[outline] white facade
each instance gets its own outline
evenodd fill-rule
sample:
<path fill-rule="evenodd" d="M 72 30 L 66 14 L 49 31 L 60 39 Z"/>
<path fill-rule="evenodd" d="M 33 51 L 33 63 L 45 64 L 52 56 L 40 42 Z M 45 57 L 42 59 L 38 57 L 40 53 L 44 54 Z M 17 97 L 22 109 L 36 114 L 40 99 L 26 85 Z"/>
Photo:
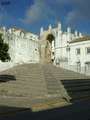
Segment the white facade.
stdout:
<path fill-rule="evenodd" d="M 83 41 L 71 43 L 70 43 L 69 47 L 70 45 L 70 49 L 69 53 L 70 51 L 69 56 L 69 64 L 72 65 L 78 65 L 76 64 L 80 63 L 81 67 L 85 67 L 86 64 L 90 64 L 90 39 L 86 41 Z"/>
<path fill-rule="evenodd" d="M 38 36 L 29 32 L 26 32 L 20 29 L 12 28 L 8 30 L 7 31 L 4 27 L 2 30 L 2 31 L 5 42 L 9 44 L 9 51 L 11 59 L 11 62 L 19 64 L 20 63 L 29 63 L 27 62 L 31 63 L 35 63 L 39 62 L 39 52 L 38 47 L 39 45 L 38 40 Z"/>
<path fill-rule="evenodd" d="M 55 61 L 57 61 L 57 59 L 60 61 L 64 61 L 68 60 L 68 56 L 70 55 L 68 55 L 66 50 L 70 41 L 73 41 L 75 39 L 83 37 L 82 36 L 82 34 L 77 32 L 76 30 L 73 34 L 70 27 L 67 28 L 65 32 L 64 30 L 63 32 L 61 23 L 58 23 L 58 26 L 56 28 L 52 28 L 51 24 L 50 26 L 49 24 L 48 30 L 44 30 L 45 29 L 41 28 L 40 33 L 40 38 L 42 38 L 42 36 L 46 33 L 44 32 L 48 31 L 48 35 L 49 33 L 53 34 L 54 38 L 55 36 L 55 40 L 52 44 L 52 48 L 54 49 L 52 49 L 54 52 L 55 57 Z"/>
<path fill-rule="evenodd" d="M 80 72 L 81 71 L 85 72 L 83 71 L 85 71 L 89 69 L 90 69 L 90 37 L 84 36 L 76 30 L 73 33 L 70 27 L 67 28 L 65 32 L 64 30 L 63 32 L 61 23 L 58 23 L 58 26 L 56 28 L 52 28 L 52 27 L 50 24 L 48 30 L 43 30 L 45 29 L 43 28 L 41 28 L 40 36 L 42 39 L 42 37 L 46 32 L 47 31 L 48 31 L 48 35 L 50 33 L 51 35 L 52 33 L 55 38 L 55 41 L 52 42 L 52 52 L 54 52 L 54 59 L 55 57 L 54 63 L 57 64 L 57 63 L 61 66 L 66 68 L 67 69 L 71 69 L 71 67 L 73 71 L 75 67 L 76 70 L 74 71 L 77 71 L 77 68 L 82 69 L 78 71 Z M 80 54 L 77 54 L 77 49 L 78 51 L 79 53 L 79 50 L 78 49 L 80 49 Z M 88 52 L 87 50 L 88 48 Z"/>
<path fill-rule="evenodd" d="M 64 30 L 63 32 L 61 23 L 58 23 L 58 25 L 56 28 L 52 28 L 51 24 L 50 26 L 49 24 L 48 30 L 44 30 L 43 26 L 40 30 L 40 36 L 34 34 L 29 32 L 26 32 L 20 29 L 13 28 L 6 30 L 4 26 L 3 29 L 0 29 L 0 33 L 3 33 L 4 40 L 9 44 L 9 51 L 11 58 L 11 62 L 14 63 L 39 63 L 40 61 L 40 51 L 39 46 L 40 48 L 39 36 L 41 40 L 43 39 L 45 40 L 47 35 L 50 34 L 54 34 L 52 35 L 56 38 L 55 39 L 52 43 L 52 59 L 54 59 L 54 63 L 57 64 L 57 61 L 60 65 L 65 64 L 72 66 L 78 66 L 82 68 L 86 69 L 90 68 L 90 52 L 89 54 L 90 46 L 90 37 L 86 37 L 84 36 L 80 33 L 75 30 L 76 31 L 72 33 L 72 31 L 70 27 L 67 28 L 65 32 Z M 81 53 L 78 53 L 77 55 L 77 51 Z M 88 48 L 88 52 L 87 54 L 87 50 Z M 79 48 L 80 50 L 80 51 L 78 50 Z"/>

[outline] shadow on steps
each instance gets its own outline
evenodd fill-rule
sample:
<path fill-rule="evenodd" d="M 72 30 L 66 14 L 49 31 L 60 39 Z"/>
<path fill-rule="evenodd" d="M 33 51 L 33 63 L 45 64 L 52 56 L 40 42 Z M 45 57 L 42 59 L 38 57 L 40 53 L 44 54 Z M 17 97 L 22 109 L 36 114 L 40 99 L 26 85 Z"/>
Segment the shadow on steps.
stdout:
<path fill-rule="evenodd" d="M 71 97 L 71 100 L 72 102 L 84 100 L 90 100 L 90 79 L 74 79 L 70 80 L 61 80 L 62 83 L 69 96 Z"/>
<path fill-rule="evenodd" d="M 0 84 L 2 82 L 15 81 L 16 81 L 16 77 L 14 75 L 10 75 L 2 74 L 4 75 L 0 75 Z"/>

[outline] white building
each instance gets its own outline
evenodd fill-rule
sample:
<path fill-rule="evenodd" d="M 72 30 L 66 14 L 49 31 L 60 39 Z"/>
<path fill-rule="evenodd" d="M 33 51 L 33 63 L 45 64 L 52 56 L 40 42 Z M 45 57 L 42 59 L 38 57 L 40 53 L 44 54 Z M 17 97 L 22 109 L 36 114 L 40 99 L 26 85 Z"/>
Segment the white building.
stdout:
<path fill-rule="evenodd" d="M 63 32 L 61 23 L 58 23 L 58 26 L 56 28 L 52 28 L 51 24 L 50 26 L 49 24 L 48 30 L 45 30 L 42 28 L 41 27 L 40 34 L 41 39 L 43 35 L 47 32 L 51 34 L 55 37 L 55 41 L 52 42 L 52 52 L 54 52 L 55 63 L 56 65 L 59 61 L 60 66 L 65 68 L 68 69 L 69 69 L 85 73 L 86 71 L 90 70 L 90 36 L 84 36 L 80 33 L 75 30 L 73 33 L 70 27 L 68 27 L 65 32 L 64 30 Z"/>
<path fill-rule="evenodd" d="M 4 26 L 1 30 L 0 28 L 0 33 L 3 33 L 4 40 L 9 44 L 9 52 L 11 57 L 11 61 L 13 64 L 30 63 L 37 63 L 41 62 L 40 59 L 40 54 L 41 52 L 39 48 L 44 46 L 45 48 L 45 41 L 48 34 L 52 34 L 55 38 L 54 42 L 53 40 L 52 43 L 52 52 L 51 59 L 54 59 L 54 64 L 60 64 L 61 68 L 62 67 L 68 68 L 74 70 L 71 68 L 79 69 L 79 71 L 85 71 L 89 69 L 90 69 L 90 37 L 88 36 L 84 36 L 80 33 L 75 30 L 73 33 L 70 27 L 66 28 L 66 31 L 64 31 L 63 32 L 61 23 L 58 23 L 57 27 L 53 28 L 51 27 L 53 26 L 49 25 L 48 30 L 44 30 L 43 27 L 40 30 L 40 36 L 34 34 L 29 32 L 27 32 L 23 30 L 15 28 L 11 28 L 7 30 L 6 29 Z M 42 40 L 40 43 L 39 39 Z M 43 41 L 44 39 L 44 42 Z"/>
<path fill-rule="evenodd" d="M 74 39 L 81 38 L 82 36 L 82 35 L 80 32 L 79 35 L 77 31 L 76 30 L 73 34 L 71 31 L 71 29 L 69 26 L 65 32 L 62 30 L 62 26 L 61 23 L 58 23 L 58 26 L 56 28 L 52 28 L 52 27 L 50 24 L 48 30 L 44 30 L 45 29 L 41 28 L 40 33 L 40 37 L 42 40 L 42 35 L 43 37 L 46 32 L 47 31 L 48 31 L 48 35 L 49 33 L 53 34 L 54 38 L 55 36 L 55 41 L 53 41 L 52 46 L 53 49 L 55 53 L 55 59 L 61 59 L 59 60 L 65 59 L 69 58 L 68 57 L 66 49 L 68 45 L 68 43 Z"/>
<path fill-rule="evenodd" d="M 39 55 L 38 44 L 39 46 L 38 40 L 38 36 L 32 33 L 28 32 L 26 32 L 23 30 L 15 28 L 11 28 L 7 30 L 3 27 L 1 31 L 2 34 L 3 32 L 3 35 L 5 42 L 9 44 L 9 51 L 11 59 L 11 62 L 16 64 L 21 63 L 29 63 L 27 62 L 31 63 L 31 62 L 35 63 L 39 62 Z"/>
<path fill-rule="evenodd" d="M 58 26 L 56 28 L 52 28 L 51 24 L 50 26 L 49 24 L 48 30 L 43 30 L 45 29 L 41 28 L 40 33 L 40 38 L 44 38 L 41 36 L 47 35 L 48 34 L 52 34 L 55 38 L 55 41 L 52 42 L 52 52 L 54 52 L 55 61 L 54 59 L 55 64 L 59 63 L 62 67 L 72 66 L 73 68 L 76 67 L 76 70 L 79 66 L 79 69 L 83 69 L 84 72 L 85 69 L 89 69 L 90 65 L 90 37 L 86 36 L 83 36 L 80 32 L 79 33 L 76 29 L 73 33 L 70 27 L 66 28 L 66 31 L 64 31 L 63 32 L 61 23 L 58 23 Z M 46 35 L 46 32 L 48 33 Z"/>
<path fill-rule="evenodd" d="M 90 37 L 88 36 L 84 36 L 86 37 L 79 38 L 74 40 L 70 42 L 69 41 L 69 46 L 70 50 L 68 52 L 69 56 L 68 57 L 68 61 L 70 65 L 76 65 L 76 66 L 81 68 L 85 71 L 90 69 Z"/>

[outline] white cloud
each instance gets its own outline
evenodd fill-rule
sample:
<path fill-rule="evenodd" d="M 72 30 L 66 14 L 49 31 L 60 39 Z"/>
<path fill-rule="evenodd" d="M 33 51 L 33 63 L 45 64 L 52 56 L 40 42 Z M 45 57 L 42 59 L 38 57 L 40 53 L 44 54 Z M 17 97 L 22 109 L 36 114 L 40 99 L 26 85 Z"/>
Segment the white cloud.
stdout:
<path fill-rule="evenodd" d="M 90 19 L 89 9 L 90 7 L 90 0 L 34 0 L 34 3 L 27 9 L 25 14 L 24 19 L 20 20 L 23 21 L 25 23 L 34 23 L 38 21 L 52 19 L 56 18 L 54 19 L 58 20 L 63 16 L 61 15 L 66 16 L 66 22 L 67 24 L 71 24 L 71 25 L 76 23 L 78 21 L 86 19 L 86 20 Z M 72 10 L 69 11 L 65 11 L 66 10 L 67 10 L 67 7 L 65 6 L 69 6 L 67 5 L 72 6 Z M 64 15 L 64 11 L 67 12 Z"/>
<path fill-rule="evenodd" d="M 46 20 L 53 18 L 54 18 L 58 15 L 56 14 L 60 14 L 61 11 L 58 11 L 59 9 L 62 5 L 62 4 L 64 1 L 62 3 L 62 0 L 58 0 L 54 1 L 50 0 L 34 0 L 34 4 L 27 9 L 25 15 L 24 19 L 20 20 L 23 21 L 25 23 L 33 23 L 41 20 L 45 20 L 48 19 Z"/>
<path fill-rule="evenodd" d="M 26 23 L 32 23 L 36 21 L 38 21 L 42 16 L 44 19 L 45 13 L 45 8 L 48 9 L 44 6 L 47 5 L 41 0 L 36 0 L 32 6 L 31 6 L 26 10 L 26 14 L 24 19 L 22 20 Z"/>

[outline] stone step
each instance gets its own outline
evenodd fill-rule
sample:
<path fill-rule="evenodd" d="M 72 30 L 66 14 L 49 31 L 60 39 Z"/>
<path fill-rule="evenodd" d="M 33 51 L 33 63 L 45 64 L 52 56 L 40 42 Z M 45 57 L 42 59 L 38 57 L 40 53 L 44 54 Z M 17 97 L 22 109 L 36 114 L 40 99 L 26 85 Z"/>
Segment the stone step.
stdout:
<path fill-rule="evenodd" d="M 70 80 L 62 80 L 62 83 L 66 84 L 70 83 L 68 84 L 79 84 L 86 83 L 90 83 L 90 79 L 84 79 L 86 80 L 82 79 L 78 79 L 72 80 L 74 79 Z"/>
<path fill-rule="evenodd" d="M 72 101 L 76 102 L 77 101 L 90 100 L 90 95 L 84 94 L 86 95 L 77 96 L 73 96 L 71 100 Z"/>
<path fill-rule="evenodd" d="M 90 91 L 90 86 L 81 86 L 83 87 L 79 86 L 81 87 L 77 87 L 67 88 L 67 89 L 68 92 L 73 91 L 71 92 L 82 91 Z"/>
<path fill-rule="evenodd" d="M 77 84 L 79 83 L 75 83 L 76 87 L 74 89 L 73 82 L 71 84 L 71 82 L 74 79 L 80 79 L 84 78 L 86 79 L 87 77 L 83 75 L 70 71 L 61 68 L 57 68 L 51 65 L 32 64 L 23 64 L 25 65 L 20 65 L 8 70 L 1 73 L 0 72 L 1 76 L 3 74 L 9 75 L 13 75 L 16 79 L 15 81 L 11 81 L 11 80 L 5 83 L 0 84 L 0 95 L 1 93 L 14 96 L 28 96 L 32 98 L 39 97 L 52 96 L 53 99 L 55 95 L 56 96 L 61 96 L 61 98 L 71 99 L 69 97 L 69 93 L 72 92 L 73 92 L 73 95 L 77 93 L 76 92 L 80 90 L 82 92 L 81 90 L 82 86 L 86 86 L 82 84 L 81 88 L 80 89 L 78 88 L 80 84 L 78 86 Z M 61 81 L 62 80 L 67 80 L 67 82 L 66 83 Z M 70 89 L 67 95 L 67 92 L 68 88 Z M 69 87 L 69 85 L 72 85 L 72 87 Z M 84 84 L 85 83 L 87 85 L 85 80 Z M 75 90 L 76 90 L 75 92 L 72 91 Z M 70 81 L 69 83 L 68 80 Z M 83 89 L 84 90 L 87 88 Z"/>
<path fill-rule="evenodd" d="M 50 68 L 45 66 L 44 65 L 43 69 L 46 82 L 48 93 L 48 94 L 52 94 L 53 95 L 58 94 L 59 96 L 60 92 L 60 87 L 57 80 L 56 80 L 51 72 Z"/>
<path fill-rule="evenodd" d="M 64 84 L 64 87 L 67 88 L 80 87 L 86 86 L 90 86 L 90 82 L 85 82 L 87 83 L 83 83 L 73 84 L 75 83 L 69 84 Z"/>
<path fill-rule="evenodd" d="M 79 91 L 81 92 L 74 92 L 74 95 L 73 92 L 69 92 L 69 93 L 72 97 L 75 96 L 79 96 L 86 95 L 90 95 L 90 91 L 81 91 L 83 92 Z"/>
<path fill-rule="evenodd" d="M 11 95 L 15 96 L 13 95 L 29 96 L 33 97 L 38 96 L 43 96 L 47 94 L 47 91 L 44 78 L 40 65 L 34 65 L 28 64 L 30 65 L 23 65 L 17 66 L 3 73 L 0 74 L 4 74 L 11 75 L 15 76 L 16 80 L 14 81 L 10 81 L 4 84 L 2 84 L 4 85 L 0 87 L 1 92 L 0 93 L 3 91 L 3 93 L 10 95 Z"/>

